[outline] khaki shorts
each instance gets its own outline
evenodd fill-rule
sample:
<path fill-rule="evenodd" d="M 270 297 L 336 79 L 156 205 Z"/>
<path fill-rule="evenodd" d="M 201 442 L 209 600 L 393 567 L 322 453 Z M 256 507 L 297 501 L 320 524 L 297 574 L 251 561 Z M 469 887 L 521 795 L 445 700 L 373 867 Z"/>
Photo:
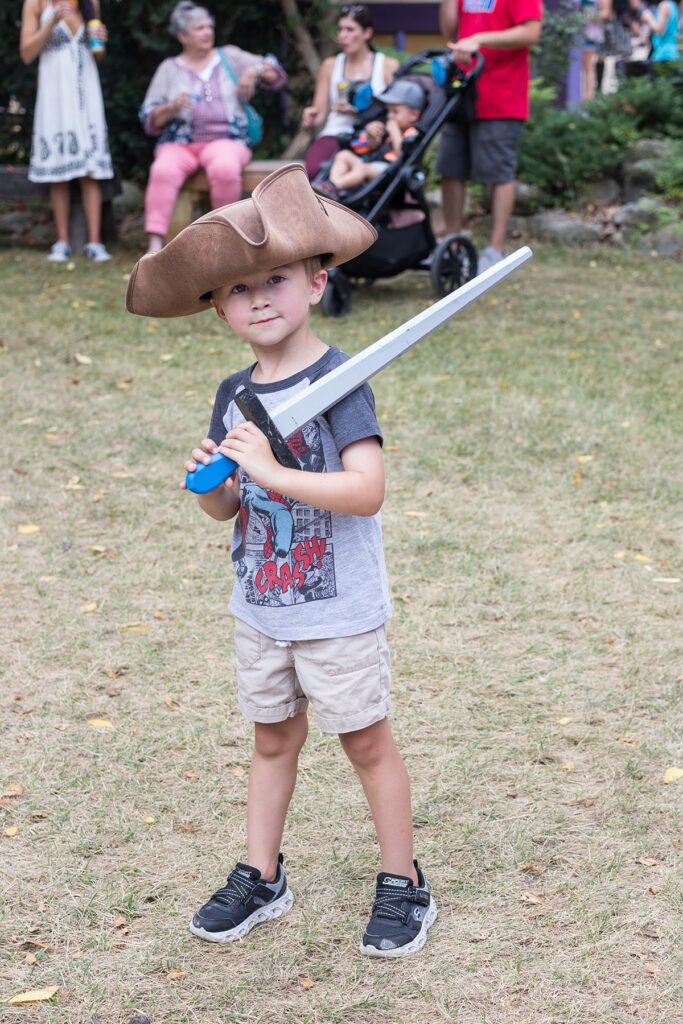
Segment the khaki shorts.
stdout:
<path fill-rule="evenodd" d="M 248 720 L 261 723 L 281 722 L 307 709 L 311 700 L 321 731 L 332 733 L 345 733 L 363 729 L 386 717 L 390 711 L 390 658 L 384 625 L 372 631 L 348 637 L 284 642 L 274 640 L 239 619 L 235 619 L 235 643 L 239 708 Z"/>

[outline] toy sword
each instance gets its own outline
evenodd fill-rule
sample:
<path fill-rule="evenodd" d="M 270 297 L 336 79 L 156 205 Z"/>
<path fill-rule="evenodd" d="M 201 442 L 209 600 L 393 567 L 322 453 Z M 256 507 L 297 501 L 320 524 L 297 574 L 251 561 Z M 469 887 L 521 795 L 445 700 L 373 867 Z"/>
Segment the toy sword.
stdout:
<path fill-rule="evenodd" d="M 363 350 L 279 405 L 272 413 L 268 414 L 254 393 L 245 387 L 236 394 L 235 401 L 245 418 L 253 421 L 266 434 L 276 457 L 284 465 L 301 468 L 285 441 L 308 422 L 329 409 L 519 267 L 533 255 L 529 247 L 523 247 L 510 255 Z M 211 455 L 209 464 L 199 464 L 196 470 L 186 474 L 186 489 L 198 494 L 208 493 L 225 481 L 238 466 L 234 461 L 218 452 Z"/>

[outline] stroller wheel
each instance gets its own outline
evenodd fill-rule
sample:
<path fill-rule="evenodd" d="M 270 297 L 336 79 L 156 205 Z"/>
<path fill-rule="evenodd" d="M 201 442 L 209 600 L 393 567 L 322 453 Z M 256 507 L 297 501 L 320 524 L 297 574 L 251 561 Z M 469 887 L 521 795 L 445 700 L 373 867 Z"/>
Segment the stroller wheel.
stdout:
<path fill-rule="evenodd" d="M 338 318 L 346 316 L 350 312 L 352 299 L 351 292 L 351 285 L 349 280 L 342 271 L 335 267 L 328 270 L 328 279 L 321 302 L 322 311 L 326 315 Z"/>
<path fill-rule="evenodd" d="M 439 296 L 444 296 L 461 286 L 477 275 L 477 256 L 476 249 L 468 238 L 455 234 L 448 236 L 439 243 L 433 253 L 431 264 L 431 279 L 434 289 Z"/>

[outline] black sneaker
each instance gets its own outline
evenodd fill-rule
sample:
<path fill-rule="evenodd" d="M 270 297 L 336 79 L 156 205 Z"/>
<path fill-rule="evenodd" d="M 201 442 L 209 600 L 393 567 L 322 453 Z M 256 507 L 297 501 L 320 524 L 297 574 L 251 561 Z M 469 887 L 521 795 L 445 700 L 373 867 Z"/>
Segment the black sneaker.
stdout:
<path fill-rule="evenodd" d="M 382 872 L 377 877 L 376 893 L 371 916 L 360 947 L 360 952 L 369 956 L 386 957 L 399 957 L 409 955 L 420 950 L 426 942 L 427 932 L 437 918 L 437 909 L 423 874 L 415 859 L 414 863 L 418 880 L 417 887 L 409 877 Z"/>
<path fill-rule="evenodd" d="M 226 885 L 214 893 L 209 901 L 196 912 L 189 926 L 192 933 L 201 938 L 213 942 L 228 942 L 243 938 L 255 925 L 277 918 L 292 908 L 294 897 L 288 887 L 283 867 L 283 859 L 280 853 L 275 881 L 264 881 L 259 870 L 240 862 L 228 877 Z"/>

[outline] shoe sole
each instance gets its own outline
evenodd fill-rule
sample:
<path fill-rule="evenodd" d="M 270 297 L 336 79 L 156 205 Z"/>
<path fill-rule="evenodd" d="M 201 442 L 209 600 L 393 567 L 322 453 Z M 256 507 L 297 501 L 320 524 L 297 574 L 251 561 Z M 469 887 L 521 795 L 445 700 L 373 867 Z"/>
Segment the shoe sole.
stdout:
<path fill-rule="evenodd" d="M 283 915 L 293 907 L 294 897 L 288 887 L 284 894 L 275 901 L 260 908 L 234 928 L 223 932 L 210 932 L 200 927 L 194 925 L 193 921 L 190 922 L 189 929 L 195 936 L 207 941 L 217 943 L 224 943 L 239 940 L 246 936 L 251 929 L 257 925 L 277 918 Z"/>
<path fill-rule="evenodd" d="M 383 950 L 371 945 L 365 945 L 361 942 L 359 949 L 361 954 L 373 957 L 384 958 L 399 958 L 419 952 L 425 945 L 427 938 L 427 932 L 437 919 L 438 913 L 436 905 L 432 898 L 420 931 L 411 942 L 399 947 Z"/>

